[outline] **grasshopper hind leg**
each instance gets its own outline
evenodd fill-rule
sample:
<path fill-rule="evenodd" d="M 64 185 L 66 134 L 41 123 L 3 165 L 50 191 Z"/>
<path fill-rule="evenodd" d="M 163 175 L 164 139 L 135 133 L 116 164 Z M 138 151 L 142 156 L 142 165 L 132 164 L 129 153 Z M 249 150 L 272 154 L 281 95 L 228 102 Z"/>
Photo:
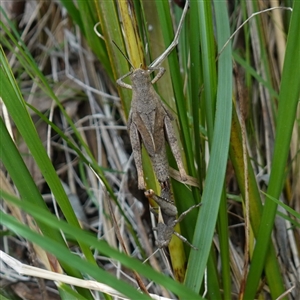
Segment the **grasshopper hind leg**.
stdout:
<path fill-rule="evenodd" d="M 187 179 L 187 175 L 184 168 L 177 139 L 172 125 L 171 120 L 167 115 L 164 120 L 165 133 L 172 152 L 177 164 L 181 178 L 182 181 L 186 181 Z"/>
<path fill-rule="evenodd" d="M 144 177 L 142 162 L 141 147 L 141 142 L 140 138 L 139 133 L 135 124 L 131 123 L 132 124 L 129 124 L 130 139 L 132 147 L 134 159 L 137 171 L 138 177 L 138 189 L 143 190 L 145 190 L 146 186 L 145 184 Z"/>

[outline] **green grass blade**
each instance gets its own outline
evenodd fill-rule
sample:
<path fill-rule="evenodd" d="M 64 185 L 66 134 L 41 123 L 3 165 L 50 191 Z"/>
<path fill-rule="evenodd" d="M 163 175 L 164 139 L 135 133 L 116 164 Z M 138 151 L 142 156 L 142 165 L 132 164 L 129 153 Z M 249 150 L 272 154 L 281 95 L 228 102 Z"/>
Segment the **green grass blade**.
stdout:
<path fill-rule="evenodd" d="M 293 124 L 294 125 L 296 109 L 298 102 L 300 90 L 300 77 L 295 74 L 300 68 L 300 46 L 299 31 L 300 3 L 295 0 L 293 9 L 291 21 L 288 34 L 287 45 L 283 70 L 282 75 L 281 87 L 279 97 L 279 103 L 277 121 L 276 134 L 270 179 L 267 194 L 275 198 L 279 198 L 285 177 L 285 167 L 288 156 Z M 256 245 L 254 250 L 252 263 L 249 272 L 245 293 L 245 299 L 255 298 L 255 294 L 264 265 L 265 260 L 267 255 L 272 231 L 277 208 L 277 204 L 267 197 L 264 208 Z M 278 289 L 271 291 L 273 298 L 277 298 L 284 290 L 282 284 L 278 284 Z"/>
<path fill-rule="evenodd" d="M 214 133 L 211 145 L 211 153 L 202 200 L 203 204 L 199 214 L 196 226 L 193 244 L 198 248 L 201 255 L 195 252 L 191 252 L 185 284 L 189 287 L 193 288 L 196 292 L 199 292 L 202 282 L 210 249 L 215 226 L 217 218 L 223 185 L 219 183 L 224 181 L 228 153 L 231 118 L 232 94 L 232 76 L 231 47 L 229 45 L 220 56 L 218 64 L 219 64 L 217 103 L 214 129 Z M 230 34 L 229 29 L 229 24 L 225 2 L 224 4 L 219 2 L 215 4 L 216 13 L 218 40 L 219 50 L 223 46 Z"/>
<path fill-rule="evenodd" d="M 300 213 L 298 213 L 287 205 L 275 198 L 265 193 L 264 193 L 267 197 L 273 201 L 278 205 L 282 206 L 284 209 L 292 215 L 300 220 Z"/>
<path fill-rule="evenodd" d="M 205 106 L 205 119 L 207 123 L 208 142 L 210 146 L 212 141 L 213 133 L 216 102 L 217 81 L 216 64 L 215 59 L 216 55 L 215 42 L 213 30 L 212 12 L 211 3 L 210 1 L 201 1 L 197 2 L 199 14 L 199 25 L 201 44 L 201 53 L 203 72 L 203 78 Z"/>
<path fill-rule="evenodd" d="M 186 26 L 186 32 L 187 38 L 189 42 L 190 48 L 190 60 L 191 58 L 190 68 L 184 72 L 189 72 L 189 86 L 188 93 L 189 91 L 188 99 L 190 100 L 189 106 L 190 108 L 189 113 L 192 117 L 193 123 L 193 128 L 194 134 L 192 135 L 194 139 L 194 146 L 195 159 L 198 166 L 198 176 L 196 176 L 199 180 L 199 182 L 203 182 L 204 173 L 202 174 L 204 166 L 203 158 L 201 152 L 204 148 L 203 141 L 200 134 L 200 125 L 203 120 L 200 116 L 201 101 L 200 99 L 203 93 L 199 94 L 199 86 L 200 90 L 203 85 L 202 66 L 201 58 L 199 54 L 200 41 L 199 30 L 199 9 L 198 5 L 193 5 L 190 11 L 190 27 Z M 202 191 L 202 187 L 200 184 L 200 191 Z"/>

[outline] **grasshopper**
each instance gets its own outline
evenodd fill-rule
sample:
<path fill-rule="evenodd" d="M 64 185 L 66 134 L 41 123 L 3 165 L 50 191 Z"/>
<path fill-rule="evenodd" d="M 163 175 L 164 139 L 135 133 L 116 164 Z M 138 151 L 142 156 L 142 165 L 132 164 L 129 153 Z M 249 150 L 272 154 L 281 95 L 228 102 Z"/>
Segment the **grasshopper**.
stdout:
<path fill-rule="evenodd" d="M 174 130 L 172 124 L 173 117 L 169 111 L 162 102 L 160 97 L 154 89 L 153 84 L 163 76 L 165 69 L 159 66 L 162 62 L 170 53 L 174 49 L 178 43 L 179 34 L 189 5 L 189 1 L 187 1 L 173 41 L 163 54 L 159 57 L 146 69 L 140 67 L 132 70 L 117 80 L 117 84 L 124 88 L 132 89 L 132 97 L 131 108 L 127 125 L 138 175 L 138 188 L 142 190 L 146 189 L 142 164 L 141 147 L 143 143 L 152 163 L 154 171 L 158 180 L 163 188 L 169 185 L 169 167 L 166 154 L 165 142 L 168 142 L 178 167 L 180 175 L 182 181 L 187 181 L 187 176 L 182 161 L 180 151 Z M 132 85 L 123 82 L 123 79 L 130 76 Z M 150 74 L 158 69 L 157 75 L 151 80 Z"/>
<path fill-rule="evenodd" d="M 187 239 L 175 231 L 174 228 L 177 223 L 181 222 L 188 213 L 195 208 L 200 207 L 201 203 L 192 206 L 181 214 L 178 218 L 176 218 L 178 212 L 174 202 L 165 197 L 156 195 L 152 189 L 144 191 L 147 198 L 152 198 L 159 206 L 161 213 L 159 215 L 157 227 L 152 229 L 157 232 L 157 242 L 158 248 L 162 248 L 168 246 L 172 238 L 173 233 L 181 240 L 186 243 L 195 250 L 198 249 L 191 244 L 190 244 Z"/>
<path fill-rule="evenodd" d="M 168 181 L 169 175 L 169 167 L 166 154 L 165 143 L 167 139 L 178 166 L 182 181 L 187 181 L 187 176 L 183 166 L 180 151 L 173 127 L 171 122 L 173 118 L 171 114 L 162 102 L 152 85 L 166 72 L 164 68 L 158 68 L 149 68 L 147 71 L 140 68 L 134 70 L 118 79 L 117 82 L 120 86 L 132 89 L 132 99 L 130 112 L 127 126 L 130 134 L 130 138 L 135 162 L 138 174 L 138 189 L 145 189 L 145 183 L 142 165 L 141 146 L 142 141 L 150 158 L 157 178 L 160 183 L 164 183 Z M 130 75 L 132 86 L 123 82 L 122 79 Z M 157 69 L 160 71 L 151 82 L 150 73 Z"/>

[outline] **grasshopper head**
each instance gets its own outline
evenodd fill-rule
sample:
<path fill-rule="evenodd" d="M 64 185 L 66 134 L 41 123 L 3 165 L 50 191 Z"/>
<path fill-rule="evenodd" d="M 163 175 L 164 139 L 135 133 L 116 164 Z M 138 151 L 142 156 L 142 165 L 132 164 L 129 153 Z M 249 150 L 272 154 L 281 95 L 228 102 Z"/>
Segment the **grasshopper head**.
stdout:
<path fill-rule="evenodd" d="M 139 69 L 135 69 L 131 75 L 132 87 L 138 89 L 143 89 L 151 84 L 150 72 L 141 68 L 137 68 Z"/>

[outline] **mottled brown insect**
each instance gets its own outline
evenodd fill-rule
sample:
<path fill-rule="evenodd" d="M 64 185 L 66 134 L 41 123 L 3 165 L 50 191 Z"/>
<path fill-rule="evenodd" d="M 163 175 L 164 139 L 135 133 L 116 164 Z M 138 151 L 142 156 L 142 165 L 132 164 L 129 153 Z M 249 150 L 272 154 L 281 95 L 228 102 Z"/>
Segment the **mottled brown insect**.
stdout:
<path fill-rule="evenodd" d="M 128 127 L 133 153 L 138 175 L 138 189 L 146 189 L 142 165 L 141 146 L 143 143 L 149 155 L 156 175 L 163 188 L 169 184 L 169 167 L 166 155 L 165 143 L 168 142 L 178 166 L 180 175 L 182 181 L 187 181 L 187 176 L 184 169 L 176 136 L 171 122 L 173 118 L 171 114 L 162 102 L 160 97 L 156 92 L 153 86 L 154 83 L 161 78 L 165 71 L 165 69 L 159 66 L 162 62 L 178 44 L 179 34 L 186 14 L 189 6 L 189 1 L 187 1 L 173 41 L 169 47 L 153 62 L 150 65 L 147 70 L 140 68 L 134 69 L 117 80 L 117 84 L 125 88 L 132 89 L 132 97 L 131 108 L 127 125 Z M 129 75 L 132 85 L 126 83 L 121 81 Z M 151 80 L 150 74 L 158 69 L 157 75 Z"/>
<path fill-rule="evenodd" d="M 131 108 L 128 123 L 128 128 L 135 162 L 138 174 L 138 189 L 145 189 L 145 184 L 142 164 L 141 147 L 141 143 L 143 143 L 150 158 L 157 178 L 160 183 L 167 182 L 169 177 L 169 167 L 166 154 L 165 142 L 168 142 L 178 166 L 182 181 L 186 181 L 187 177 L 183 165 L 178 144 L 173 127 L 171 122 L 173 118 L 171 114 L 161 101 L 160 97 L 153 88 L 152 84 L 156 82 L 163 74 L 165 70 L 164 68 L 158 68 L 145 70 L 138 68 L 120 78 L 117 82 L 120 86 L 132 89 L 132 97 Z M 132 86 L 123 82 L 122 79 L 130 75 Z M 160 70 L 151 82 L 150 74 L 156 69 Z"/>

